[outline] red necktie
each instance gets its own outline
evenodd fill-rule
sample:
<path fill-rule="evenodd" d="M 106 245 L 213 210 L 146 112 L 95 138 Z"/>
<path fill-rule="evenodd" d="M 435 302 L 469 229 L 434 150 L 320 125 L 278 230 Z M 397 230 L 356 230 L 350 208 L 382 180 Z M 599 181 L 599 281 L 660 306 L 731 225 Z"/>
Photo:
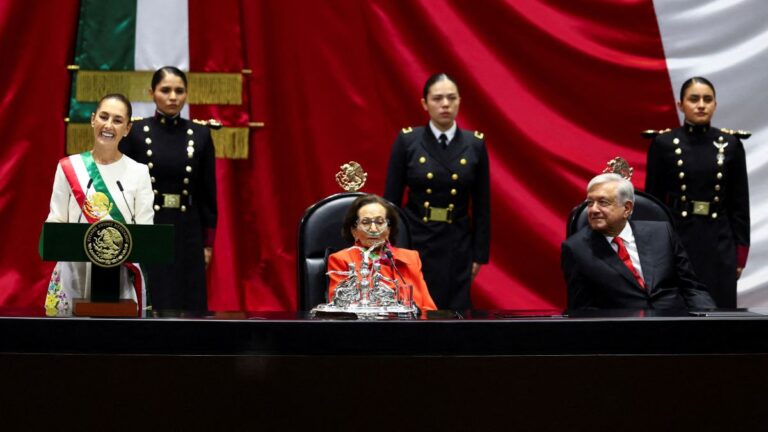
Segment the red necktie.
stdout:
<path fill-rule="evenodd" d="M 646 288 L 645 284 L 642 278 L 634 266 L 627 250 L 622 239 L 617 236 L 612 240 L 618 247 L 618 256 L 634 276 L 640 286 L 644 289 Z"/>

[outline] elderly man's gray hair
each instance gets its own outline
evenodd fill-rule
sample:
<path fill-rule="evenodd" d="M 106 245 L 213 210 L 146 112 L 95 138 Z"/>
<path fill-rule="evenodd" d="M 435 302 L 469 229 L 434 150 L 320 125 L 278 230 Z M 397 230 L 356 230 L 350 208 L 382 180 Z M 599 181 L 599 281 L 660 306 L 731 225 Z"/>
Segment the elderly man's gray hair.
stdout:
<path fill-rule="evenodd" d="M 628 201 L 635 202 L 634 188 L 631 182 L 620 175 L 615 173 L 603 173 L 592 178 L 588 184 L 587 191 L 588 193 L 594 186 L 602 184 L 614 182 L 618 183 L 617 190 L 617 194 L 618 204 L 621 205 Z"/>

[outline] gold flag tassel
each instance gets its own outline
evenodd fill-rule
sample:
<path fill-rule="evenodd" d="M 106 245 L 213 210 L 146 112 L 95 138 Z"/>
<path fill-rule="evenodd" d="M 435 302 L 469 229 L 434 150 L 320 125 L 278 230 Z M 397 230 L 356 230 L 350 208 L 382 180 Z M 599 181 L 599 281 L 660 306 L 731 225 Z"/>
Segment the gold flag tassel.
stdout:
<path fill-rule="evenodd" d="M 190 97 L 189 103 L 194 104 L 242 105 L 242 75 L 238 73 L 190 73 L 189 79 Z"/>
<path fill-rule="evenodd" d="M 217 158 L 234 159 L 248 159 L 249 128 L 239 127 L 223 127 L 219 129 L 212 129 L 211 132 L 214 143 L 216 156 Z"/>
<path fill-rule="evenodd" d="M 218 129 L 211 129 L 212 138 L 214 142 L 215 154 L 217 158 L 230 159 L 247 159 L 249 152 L 249 128 L 245 127 L 221 127 Z M 89 123 L 67 123 L 66 132 L 66 153 L 69 155 L 81 153 L 92 149 L 93 137 L 93 132 Z"/>
<path fill-rule="evenodd" d="M 105 94 L 118 92 L 126 95 L 132 102 L 152 102 L 149 90 L 153 71 L 96 71 L 78 70 L 77 76 L 75 96 L 78 101 L 85 102 L 96 102 Z M 189 104 L 242 105 L 242 76 L 238 73 L 200 73 L 190 72 L 189 77 Z"/>
<path fill-rule="evenodd" d="M 74 154 L 78 154 L 86 151 L 91 150 L 93 141 L 93 133 L 89 123 L 67 123 L 66 132 L 66 154 L 70 155 Z"/>

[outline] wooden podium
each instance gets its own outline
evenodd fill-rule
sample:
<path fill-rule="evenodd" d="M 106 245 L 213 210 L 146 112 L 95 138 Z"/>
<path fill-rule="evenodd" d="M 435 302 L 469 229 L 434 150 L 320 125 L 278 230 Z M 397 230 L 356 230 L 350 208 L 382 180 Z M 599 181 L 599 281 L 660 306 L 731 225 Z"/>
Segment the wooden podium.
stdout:
<path fill-rule="evenodd" d="M 91 299 L 73 299 L 73 314 L 77 316 L 118 317 L 137 317 L 137 303 L 129 299 L 120 299 L 120 269 L 124 266 L 103 267 L 94 263 L 91 267 Z M 91 262 L 85 250 L 85 237 L 88 230 L 92 225 L 84 223 L 44 223 L 40 241 L 40 257 L 46 261 Z M 174 246 L 174 225 L 143 225 L 130 224 L 124 225 L 131 234 L 132 247 L 125 261 L 142 263 L 167 264 L 173 262 Z"/>

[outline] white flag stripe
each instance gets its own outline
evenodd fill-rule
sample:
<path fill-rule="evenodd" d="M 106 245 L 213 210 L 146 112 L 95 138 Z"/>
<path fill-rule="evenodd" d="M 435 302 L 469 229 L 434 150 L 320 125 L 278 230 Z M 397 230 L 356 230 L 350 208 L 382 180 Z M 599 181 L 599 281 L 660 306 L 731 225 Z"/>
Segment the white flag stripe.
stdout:
<path fill-rule="evenodd" d="M 154 70 L 162 66 L 171 65 L 178 67 L 183 70 L 189 70 L 189 39 L 188 6 L 187 0 L 165 0 L 161 1 L 143 0 L 137 0 L 135 54 L 134 70 Z"/>
<path fill-rule="evenodd" d="M 137 0 L 134 64 L 135 70 L 155 70 L 165 65 L 175 66 L 184 71 L 188 71 L 190 63 L 189 56 L 189 31 L 188 4 L 187 0 Z M 136 102 L 132 104 L 134 116 L 145 117 L 154 115 L 154 103 Z M 180 115 L 189 119 L 189 106 L 185 105 Z M 147 83 L 148 90 L 151 83 Z"/>
<path fill-rule="evenodd" d="M 672 86 L 677 100 L 680 87 L 685 80 L 693 76 L 703 76 L 711 80 L 716 88 L 718 105 L 712 126 L 751 130 L 754 136 L 745 141 L 750 188 L 751 220 L 751 247 L 748 262 L 739 284 L 738 303 L 740 307 L 768 306 L 768 146 L 764 145 L 768 137 L 768 118 L 765 114 L 765 108 L 768 104 L 768 89 L 764 75 L 768 67 L 768 26 L 768 11 L 763 0 L 745 0 L 736 2 L 731 0 L 653 0 L 659 25 Z M 663 128 L 671 125 L 650 125 L 649 128 Z"/>

